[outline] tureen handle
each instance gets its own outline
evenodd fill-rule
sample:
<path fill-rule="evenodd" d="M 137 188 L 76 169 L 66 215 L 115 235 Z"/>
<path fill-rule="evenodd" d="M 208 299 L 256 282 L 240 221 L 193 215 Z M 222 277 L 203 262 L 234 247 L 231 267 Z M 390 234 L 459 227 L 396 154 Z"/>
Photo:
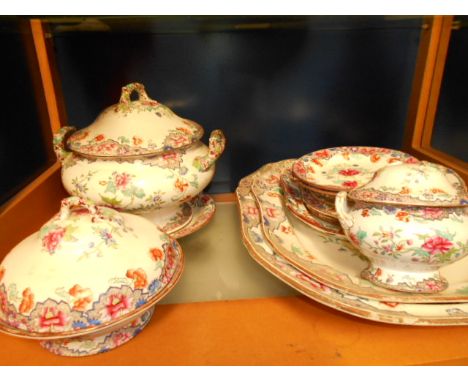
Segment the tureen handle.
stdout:
<path fill-rule="evenodd" d="M 335 208 L 339 218 L 339 220 L 344 229 L 347 230 L 353 225 L 353 219 L 349 212 L 350 212 L 347 202 L 347 191 L 342 191 L 337 194 L 335 201 Z"/>
<path fill-rule="evenodd" d="M 95 205 L 89 203 L 84 199 L 77 196 L 72 196 L 62 200 L 60 209 L 58 217 L 59 220 L 64 220 L 68 218 L 73 208 L 77 207 L 77 208 L 86 210 L 94 217 L 101 217 Z"/>
<path fill-rule="evenodd" d="M 194 159 L 193 164 L 198 170 L 202 172 L 206 171 L 213 165 L 223 152 L 225 147 L 226 141 L 225 137 L 221 130 L 214 130 L 211 134 L 209 140 L 209 149 L 208 153 L 204 156 L 199 156 Z"/>
<path fill-rule="evenodd" d="M 67 151 L 66 146 L 66 139 L 68 135 L 77 129 L 75 127 L 67 126 L 63 126 L 58 132 L 54 133 L 53 138 L 53 148 L 59 161 L 63 162 L 63 161 L 72 151 Z"/>
<path fill-rule="evenodd" d="M 131 101 L 131 95 L 134 91 L 135 92 L 137 93 L 140 101 L 147 101 L 156 102 L 149 97 L 146 92 L 145 89 L 144 85 L 140 83 L 131 83 L 127 85 L 122 87 L 121 96 L 119 102 L 121 104 L 129 104 Z"/>

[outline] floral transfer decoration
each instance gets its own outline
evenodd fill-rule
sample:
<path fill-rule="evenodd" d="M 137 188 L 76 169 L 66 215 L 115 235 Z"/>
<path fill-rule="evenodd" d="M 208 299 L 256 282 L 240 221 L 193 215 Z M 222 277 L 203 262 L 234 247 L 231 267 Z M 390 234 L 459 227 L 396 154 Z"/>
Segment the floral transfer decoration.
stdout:
<path fill-rule="evenodd" d="M 457 302 L 468 302 L 468 276 L 468 258 L 460 261 L 460 266 L 456 272 L 456 281 L 448 278 L 449 287 L 442 292 L 429 295 L 413 293 L 403 293 L 374 285 L 369 281 L 361 277 L 361 272 L 369 266 L 369 260 L 356 250 L 348 240 L 331 235 L 316 232 L 301 223 L 293 215 L 287 215 L 287 221 L 294 231 L 282 230 L 281 225 L 273 232 L 278 238 L 273 240 L 269 225 L 262 224 L 262 239 L 282 257 L 298 269 L 318 281 L 360 298 L 365 298 L 395 303 L 402 302 L 406 303 Z M 244 213 L 241 218 L 252 221 L 256 218 L 255 210 L 259 208 L 262 214 L 261 204 L 255 192 L 260 179 L 263 183 L 269 183 L 268 191 L 262 194 L 272 201 L 277 200 L 274 184 L 278 181 L 274 174 L 281 171 L 289 165 L 286 161 L 265 165 L 257 173 L 248 189 L 247 194 L 253 193 L 258 205 L 245 204 L 251 214 Z M 308 250 L 313 257 L 301 256 L 299 252 L 292 251 L 291 247 Z M 409 223 L 399 222 L 396 209 L 393 218 L 401 224 L 405 225 Z M 278 209 L 284 212 L 284 207 L 278 205 Z M 409 217 L 414 220 L 419 217 Z M 374 222 L 371 226 L 378 226 Z M 268 196 L 269 191 L 273 197 Z M 446 229 L 440 229 L 444 233 Z M 446 220 L 441 223 L 445 225 Z M 399 217 L 404 219 L 404 215 Z M 414 241 L 412 245 L 417 245 Z"/>
<path fill-rule="evenodd" d="M 468 204 L 468 191 L 465 183 L 457 173 L 451 169 L 431 162 L 422 161 L 415 164 L 407 164 L 383 168 L 377 172 L 371 182 L 364 186 L 349 193 L 349 197 L 354 200 L 382 203 L 396 204 L 409 206 L 450 207 L 462 206 Z"/>
<path fill-rule="evenodd" d="M 179 117 L 164 105 L 148 97 L 142 84 L 133 83 L 123 87 L 119 103 L 104 110 L 93 125 L 75 133 L 67 140 L 71 150 L 84 156 L 97 157 L 132 157 L 157 155 L 165 152 L 190 146 L 201 138 L 204 130 L 196 123 Z M 135 130 L 125 129 L 120 129 L 121 134 L 125 130 L 124 135 L 119 135 L 116 130 L 107 128 L 115 122 L 115 118 L 120 118 L 135 125 Z M 142 114 L 146 115 L 144 124 L 151 116 L 152 120 L 151 126 L 136 130 L 138 125 L 141 125 Z M 137 94 L 138 100 L 130 99 L 133 93 Z M 109 118 L 107 127 L 104 121 Z"/>
<path fill-rule="evenodd" d="M 103 293 L 98 293 L 86 287 L 75 284 L 70 288 L 57 288 L 56 293 L 56 299 L 50 298 L 44 301 L 35 301 L 34 292 L 27 288 L 19 294 L 15 284 L 6 285 L 0 282 L 0 321 L 12 328 L 16 328 L 27 333 L 53 333 L 72 332 L 97 327 L 108 322 L 114 321 L 146 305 L 170 283 L 176 271 L 180 266 L 181 256 L 180 249 L 176 241 L 164 244 L 162 250 L 155 248 L 148 253 L 157 267 L 165 261 L 165 265 L 159 279 L 149 280 L 144 270 L 140 268 L 128 269 L 126 274 L 109 281 L 115 286 L 111 286 Z"/>
<path fill-rule="evenodd" d="M 390 302 L 363 297 L 350 294 L 340 289 L 336 289 L 320 282 L 294 267 L 279 253 L 274 252 L 264 237 L 260 225 L 259 212 L 250 189 L 252 182 L 259 172 L 241 180 L 236 192 L 240 208 L 241 230 L 243 241 L 251 257 L 273 275 L 311 299 L 337 310 L 359 317 L 370 320 L 394 324 L 417 325 L 466 325 L 468 321 L 468 304 L 464 303 L 447 304 L 426 304 L 422 301 L 417 304 Z M 425 295 L 418 295 L 418 298 L 427 299 Z"/>
<path fill-rule="evenodd" d="M 73 357 L 86 356 L 107 352 L 126 343 L 140 333 L 149 322 L 155 309 L 151 308 L 140 316 L 127 325 L 123 327 L 106 334 L 99 334 L 83 337 L 69 339 L 57 340 L 41 341 L 41 345 L 46 349 L 57 355 L 64 356 L 69 356 Z"/>
<path fill-rule="evenodd" d="M 302 181 L 308 184 L 329 190 L 350 190 L 367 183 L 378 169 L 392 164 L 417 162 L 418 160 L 410 155 L 402 152 L 385 148 L 371 147 L 350 146 L 348 147 L 339 147 L 320 150 L 306 155 L 302 157 L 293 164 L 292 169 L 293 174 Z"/>

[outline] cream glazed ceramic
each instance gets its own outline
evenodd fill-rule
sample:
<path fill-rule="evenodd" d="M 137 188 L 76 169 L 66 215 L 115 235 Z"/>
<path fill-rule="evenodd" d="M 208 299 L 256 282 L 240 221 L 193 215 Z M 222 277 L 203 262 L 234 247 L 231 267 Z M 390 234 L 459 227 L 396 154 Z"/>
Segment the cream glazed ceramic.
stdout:
<path fill-rule="evenodd" d="M 86 336 L 108 330 L 121 330 L 140 317 L 168 292 L 182 271 L 183 256 L 178 243 L 159 230 L 148 220 L 136 215 L 121 213 L 105 207 L 95 206 L 77 197 L 71 197 L 63 200 L 60 212 L 50 220 L 37 232 L 29 236 L 12 249 L 0 265 L 0 331 L 16 336 L 44 340 L 56 340 Z"/>
<path fill-rule="evenodd" d="M 361 277 L 361 272 L 369 266 L 369 260 L 356 249 L 347 238 L 313 229 L 282 205 L 281 195 L 278 194 L 278 178 L 280 173 L 289 164 L 288 160 L 266 165 L 257 171 L 249 189 L 257 201 L 257 208 L 260 213 L 264 238 L 273 249 L 295 267 L 320 282 L 359 297 L 373 299 L 390 303 L 433 303 L 468 302 L 468 257 L 442 268 L 440 274 L 449 281 L 449 287 L 442 292 L 429 294 L 403 292 L 381 287 Z M 274 209 L 269 211 L 273 204 Z"/>
<path fill-rule="evenodd" d="M 342 229 L 337 218 L 333 218 L 330 213 L 322 213 L 322 210 L 312 211 L 306 206 L 304 194 L 293 180 L 289 173 L 288 168 L 282 173 L 280 181 L 284 196 L 284 203 L 289 210 L 306 224 L 310 225 L 313 228 L 317 228 L 322 231 L 343 235 Z"/>
<path fill-rule="evenodd" d="M 370 181 L 376 171 L 385 166 L 403 163 L 413 163 L 418 161 L 417 159 L 408 154 L 399 151 L 386 148 L 353 146 L 345 146 L 318 150 L 300 158 L 293 164 L 292 171 L 293 175 L 305 184 L 321 189 L 335 191 L 347 191 L 363 185 Z"/>
<path fill-rule="evenodd" d="M 135 83 L 123 87 L 120 102 L 104 110 L 90 126 L 70 134 L 76 128 L 64 126 L 54 137 L 54 146 L 56 153 L 62 164 L 62 180 L 65 188 L 70 194 L 91 200 L 96 204 L 136 213 L 166 209 L 157 225 L 163 226 L 169 222 L 173 214 L 180 213 L 180 206 L 200 193 L 209 183 L 214 175 L 216 161 L 225 149 L 225 137 L 219 129 L 212 132 L 207 147 L 200 140 L 203 134 L 203 128 L 196 123 L 178 116 L 165 106 L 158 102 L 149 98 L 141 84 Z M 138 93 L 138 100 L 132 101 L 130 97 L 133 92 Z"/>
<path fill-rule="evenodd" d="M 377 173 L 372 181 L 366 185 L 349 193 L 339 193 L 336 199 L 336 209 L 345 232 L 350 240 L 371 262 L 370 266 L 362 272 L 363 277 L 380 286 L 401 291 L 417 293 L 437 293 L 447 288 L 449 282 L 440 274 L 439 269 L 463 258 L 468 254 L 468 196 L 465 184 L 455 172 L 442 166 L 427 162 L 422 162 L 417 164 L 405 164 L 384 168 Z M 347 196 L 353 202 L 348 204 Z"/>
<path fill-rule="evenodd" d="M 189 224 L 180 229 L 176 230 L 174 233 L 170 234 L 173 238 L 177 239 L 185 237 L 201 229 L 210 222 L 214 215 L 216 210 L 216 205 L 213 199 L 210 195 L 202 193 L 188 202 L 188 204 L 191 208 L 193 216 Z"/>
<path fill-rule="evenodd" d="M 306 273 L 302 272 L 289 263 L 280 252 L 274 251 L 263 234 L 260 213 L 254 197 L 251 192 L 251 186 L 257 175 L 258 171 L 240 181 L 236 194 L 239 205 L 242 239 L 251 257 L 273 275 L 306 296 L 322 304 L 345 313 L 368 320 L 387 323 L 396 324 L 426 326 L 437 326 L 468 325 L 468 303 L 442 303 L 438 304 L 426 303 L 411 304 L 407 303 L 388 302 L 351 294 L 318 281 Z"/>

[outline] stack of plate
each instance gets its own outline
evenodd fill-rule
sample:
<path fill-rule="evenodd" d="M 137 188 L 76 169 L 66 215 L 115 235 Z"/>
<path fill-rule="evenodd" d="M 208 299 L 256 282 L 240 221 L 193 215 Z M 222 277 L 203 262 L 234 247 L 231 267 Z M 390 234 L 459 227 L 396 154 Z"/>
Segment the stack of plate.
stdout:
<path fill-rule="evenodd" d="M 398 292 L 376 286 L 360 277 L 360 272 L 368 266 L 368 262 L 348 241 L 337 227 L 326 220 L 310 214 L 301 197 L 301 190 L 293 173 L 297 160 L 292 159 L 269 164 L 241 180 L 236 192 L 241 214 L 241 230 L 244 243 L 252 257 L 275 276 L 308 297 L 323 304 L 349 314 L 375 321 L 397 324 L 414 325 L 468 325 L 468 257 L 454 264 L 442 268 L 441 272 L 449 283 L 449 287 L 441 293 L 428 295 Z"/>

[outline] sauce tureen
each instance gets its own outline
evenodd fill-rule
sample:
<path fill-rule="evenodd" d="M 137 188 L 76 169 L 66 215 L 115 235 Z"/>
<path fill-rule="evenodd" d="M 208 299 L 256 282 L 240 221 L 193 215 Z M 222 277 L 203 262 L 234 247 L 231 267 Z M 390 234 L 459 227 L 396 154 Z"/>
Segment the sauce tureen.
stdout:
<path fill-rule="evenodd" d="M 433 163 L 423 161 L 416 164 L 403 164 L 386 167 L 378 171 L 372 180 L 364 186 L 349 192 L 339 192 L 336 199 L 336 209 L 341 224 L 348 238 L 371 262 L 369 268 L 363 271 L 362 276 L 377 285 L 392 289 L 408 292 L 427 293 L 439 292 L 447 287 L 447 282 L 439 272 L 439 268 L 459 260 L 468 255 L 468 194 L 465 183 L 453 170 Z"/>

